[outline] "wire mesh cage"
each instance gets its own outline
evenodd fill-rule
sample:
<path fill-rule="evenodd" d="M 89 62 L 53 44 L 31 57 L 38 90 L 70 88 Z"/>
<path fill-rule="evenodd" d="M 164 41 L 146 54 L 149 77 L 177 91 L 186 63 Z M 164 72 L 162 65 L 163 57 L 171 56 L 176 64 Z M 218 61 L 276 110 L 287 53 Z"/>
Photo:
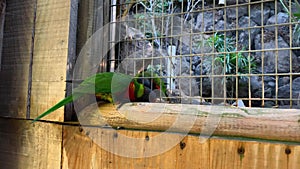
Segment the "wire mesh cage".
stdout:
<path fill-rule="evenodd" d="M 220 104 L 253 107 L 299 108 L 300 90 L 300 31 L 299 27 L 300 11 L 299 2 L 294 0 L 264 1 L 223 0 L 215 1 L 187 0 L 154 0 L 146 1 L 120 0 L 111 5 L 111 10 L 117 17 L 116 22 L 120 23 L 118 27 L 124 39 L 116 45 L 115 55 L 110 60 L 115 70 L 127 73 L 136 74 L 143 69 L 152 70 L 164 81 L 169 91 L 167 95 L 169 101 L 196 104 Z"/>

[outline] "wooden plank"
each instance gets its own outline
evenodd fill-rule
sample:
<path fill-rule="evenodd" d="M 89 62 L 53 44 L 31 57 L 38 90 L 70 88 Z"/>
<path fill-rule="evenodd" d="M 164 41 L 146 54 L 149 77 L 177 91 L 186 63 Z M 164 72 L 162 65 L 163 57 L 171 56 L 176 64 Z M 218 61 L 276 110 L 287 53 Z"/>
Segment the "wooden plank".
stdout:
<path fill-rule="evenodd" d="M 217 169 L 252 169 L 284 169 L 295 168 L 295 169 L 300 167 L 300 160 L 299 156 L 300 150 L 300 146 L 298 145 L 279 144 L 275 143 L 259 142 L 252 142 L 232 140 L 228 140 L 210 139 L 210 168 Z M 288 153 L 290 150 L 290 154 Z"/>
<path fill-rule="evenodd" d="M 0 74 L 0 116 L 20 117 L 24 118 L 26 114 L 28 83 L 29 70 L 29 66 L 32 43 L 32 34 L 34 14 L 34 4 L 35 0 L 30 0 L 21 2 L 17 0 L 8 0 L 6 6 L 6 11 L 4 28 L 2 58 Z"/>
<path fill-rule="evenodd" d="M 103 30 L 94 34 L 97 31 L 102 29 L 104 25 L 104 18 L 109 18 L 110 13 L 104 8 L 109 8 L 105 2 L 100 0 L 88 0 L 79 5 L 78 35 L 77 52 L 79 56 L 77 64 L 80 69 L 76 70 L 76 74 L 78 79 L 83 79 L 91 75 L 92 71 L 99 68 L 100 64 L 100 58 L 103 54 L 105 55 L 107 51 L 105 50 L 109 42 L 108 41 L 109 34 L 103 32 Z M 105 70 L 105 68 L 100 68 L 101 71 Z"/>
<path fill-rule="evenodd" d="M 82 125 L 93 125 L 102 126 L 108 124 L 114 127 L 123 127 L 129 129 L 135 129 L 157 131 L 163 131 L 168 130 L 176 132 L 186 132 L 199 134 L 203 131 L 203 127 L 206 123 L 208 116 L 217 113 L 221 113 L 219 117 L 213 116 L 215 121 L 210 121 L 210 123 L 216 123 L 217 126 L 214 131 L 213 135 L 247 137 L 261 139 L 287 141 L 300 142 L 300 132 L 299 117 L 300 113 L 298 109 L 283 109 L 243 108 L 216 106 L 194 105 L 169 104 L 159 103 L 139 103 L 135 104 L 130 103 L 122 105 L 117 111 L 117 106 L 110 104 L 100 104 L 99 109 L 95 108 L 97 105 L 92 104 L 80 112 L 79 121 Z M 192 126 L 188 129 L 181 126 L 188 126 L 188 125 Z M 175 124 L 176 119 L 179 123 Z M 178 120 L 179 114 L 181 118 Z"/>
<path fill-rule="evenodd" d="M 86 0 L 80 2 L 78 8 L 78 28 L 77 47 L 77 53 L 78 55 L 81 49 L 84 45 L 89 37 L 92 36 L 93 31 L 92 30 L 92 24 L 94 8 L 93 7 L 93 0 Z"/>
<path fill-rule="evenodd" d="M 40 168 L 47 169 L 60 168 L 61 160 L 62 126 L 54 124 L 37 122 L 33 125 L 30 121 L 0 118 L 0 164 L 1 168 L 6 168 L 15 169 L 20 168 L 25 169 Z"/>
<path fill-rule="evenodd" d="M 77 35 L 78 11 L 78 0 L 71 0 L 71 8 L 72 10 L 70 12 L 70 27 L 68 43 L 68 51 L 67 70 L 66 79 L 73 79 L 73 72 L 76 60 L 76 49 L 77 39 Z M 72 116 L 73 108 L 71 104 L 67 104 L 69 105 L 65 106 L 65 115 L 64 119 L 67 121 L 68 121 L 72 120 Z M 68 96 L 72 94 L 72 83 L 67 83 L 66 88 L 66 96 Z"/>
<path fill-rule="evenodd" d="M 46 1 L 42 0 L 38 0 L 37 7 L 37 14 L 35 31 L 33 64 L 32 71 L 32 79 L 30 116 L 32 119 L 49 108 L 55 103 L 64 98 L 66 94 L 65 92 L 66 86 L 65 82 L 67 73 L 68 57 L 70 52 L 69 47 L 73 47 L 74 43 L 73 42 L 69 43 L 70 34 L 74 35 L 75 33 L 70 31 L 77 31 L 72 28 L 75 26 L 70 23 L 77 25 L 70 20 L 74 19 L 73 15 L 73 10 L 78 10 L 73 7 L 77 5 L 77 1 L 71 0 L 50 0 Z M 50 119 L 61 121 L 63 120 L 64 111 L 63 109 L 59 109 L 57 114 L 47 117 Z"/>
<path fill-rule="evenodd" d="M 149 169 L 164 168 L 181 169 L 183 168 L 196 169 L 281 169 L 300 168 L 300 162 L 299 156 L 300 150 L 300 145 L 293 145 L 289 144 L 261 142 L 242 140 L 230 140 L 219 138 L 212 138 L 203 143 L 199 143 L 199 137 L 190 135 L 186 136 L 169 150 L 162 153 L 156 156 L 140 158 L 133 158 L 120 156 L 107 151 L 97 144 L 97 139 L 103 142 L 111 142 L 111 149 L 125 151 L 132 146 L 133 142 L 128 141 L 126 142 L 122 141 L 120 135 L 124 135 L 131 138 L 144 138 L 149 135 L 149 140 L 162 133 L 155 132 L 120 130 L 116 130 L 101 128 L 90 128 L 89 133 L 76 126 L 64 126 L 63 149 L 63 169 L 95 168 L 119 169 L 123 168 L 130 169 L 150 168 Z M 165 143 L 164 139 L 158 144 L 154 145 L 147 141 L 141 146 L 136 145 L 136 149 L 131 151 L 145 151 L 146 146 L 151 146 L 152 150 L 160 149 Z M 96 134 L 92 136 L 91 132 Z M 169 133 L 170 137 L 173 135 Z M 90 139 L 92 137 L 96 139 Z"/>
<path fill-rule="evenodd" d="M 32 106 L 31 111 L 34 115 L 40 114 L 57 103 L 58 101 L 64 97 L 65 89 L 64 83 L 62 82 L 57 82 L 53 81 L 55 82 L 32 82 L 31 101 Z M 47 119 L 51 119 L 57 121 L 63 121 L 64 119 L 64 109 L 63 107 L 59 109 L 54 113 L 50 114 L 47 118 Z M 32 113 L 31 116 L 32 118 Z"/>
<path fill-rule="evenodd" d="M 3 118 L 3 116 L 16 117 L 20 117 L 25 118 L 26 112 L 27 94 L 28 84 L 25 83 L 29 81 L 28 80 L 28 69 L 22 70 L 17 70 L 20 68 L 16 68 L 16 70 L 10 70 L 0 71 L 0 100 L 1 98 L 0 107 L 0 114 Z M 21 68 L 24 65 L 20 65 Z"/>
<path fill-rule="evenodd" d="M 0 0 L 0 71 L 1 69 L 1 62 L 2 58 L 1 60 L 2 52 L 3 40 L 4 24 L 5 18 L 6 4 L 6 0 Z"/>
<path fill-rule="evenodd" d="M 208 143 L 202 144 L 190 144 L 199 140 L 195 137 L 186 137 L 183 141 L 186 146 L 183 149 L 179 144 L 175 144 L 173 148 L 169 150 L 163 151 L 158 156 L 134 158 L 131 158 L 129 152 L 128 157 L 123 157 L 109 152 L 99 146 L 85 134 L 85 131 L 75 126 L 64 126 L 63 155 L 63 169 L 97 168 L 118 169 L 126 168 L 127 169 L 152 168 L 186 168 L 194 168 L 207 169 L 209 156 L 208 151 L 209 145 Z M 133 138 L 140 138 L 144 139 L 146 136 L 151 139 L 160 133 L 154 132 L 145 132 L 122 130 L 117 131 L 109 129 L 93 128 L 92 133 L 99 133 L 98 141 L 114 143 L 109 147 L 120 152 L 124 151 L 128 153 L 128 148 L 132 147 L 130 142 L 125 142 L 119 137 L 111 137 L 117 134 L 120 135 L 124 135 Z M 141 145 L 132 145 L 136 148 L 131 150 L 133 155 L 135 150 L 145 155 L 146 156 L 145 147 L 156 149 L 160 149 L 152 145 L 150 141 L 145 141 L 145 144 Z M 166 141 L 162 140 L 160 144 L 166 144 Z M 175 134 L 169 134 L 170 136 Z M 160 146 L 157 143 L 156 146 Z"/>

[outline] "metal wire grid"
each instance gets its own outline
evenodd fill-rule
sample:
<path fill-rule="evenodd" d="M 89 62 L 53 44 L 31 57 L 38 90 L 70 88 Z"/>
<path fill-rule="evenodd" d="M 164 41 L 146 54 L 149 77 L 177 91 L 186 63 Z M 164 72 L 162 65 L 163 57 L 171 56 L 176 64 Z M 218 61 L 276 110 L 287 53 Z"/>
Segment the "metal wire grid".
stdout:
<path fill-rule="evenodd" d="M 122 19 L 118 20 L 120 30 L 124 29 L 120 26 L 124 23 L 134 22 L 136 28 L 143 23 L 144 25 L 143 29 L 138 30 L 146 35 L 138 40 L 133 37 L 129 37 L 117 45 L 117 50 L 115 58 L 110 61 L 116 63 L 116 67 L 121 64 L 124 57 L 124 53 L 120 50 L 124 44 L 133 44 L 131 42 L 148 41 L 153 48 L 159 48 L 166 51 L 167 46 L 177 43 L 176 55 L 158 53 L 152 51 L 151 57 L 134 56 L 131 60 L 141 60 L 145 69 L 148 65 L 147 60 L 151 60 L 150 65 L 154 63 L 153 60 L 158 60 L 162 67 L 159 74 L 159 78 L 170 79 L 172 83 L 177 79 L 187 78 L 192 79 L 198 78 L 199 95 L 186 95 L 183 97 L 187 98 L 204 100 L 210 103 L 215 103 L 220 104 L 220 101 L 226 104 L 231 104 L 239 99 L 243 100 L 246 106 L 252 107 L 254 102 L 256 107 L 258 104 L 262 107 L 269 107 L 264 104 L 269 100 L 273 103 L 272 107 L 278 107 L 281 101 L 288 101 L 290 109 L 299 106 L 295 103 L 299 102 L 299 98 L 293 97 L 293 79 L 300 76 L 300 72 L 292 70 L 293 61 L 292 52 L 300 49 L 300 46 L 292 46 L 293 32 L 293 27 L 299 22 L 293 22 L 290 16 L 288 23 L 277 23 L 280 1 L 263 1 L 247 2 L 239 4 L 238 0 L 235 4 L 225 5 L 227 4 L 220 5 L 213 1 L 212 4 L 208 5 L 199 1 L 175 1 L 159 0 L 162 4 L 165 2 L 173 3 L 169 7 L 169 13 L 163 13 L 162 11 L 160 16 L 156 15 L 151 17 L 131 18 Z M 241 53 L 249 58 L 257 52 L 261 52 L 260 72 L 253 73 L 249 71 L 246 73 L 240 74 L 226 74 L 224 70 L 227 64 L 224 61 L 223 70 L 216 73 L 212 70 L 210 74 L 203 74 L 201 68 L 199 76 L 193 73 L 193 66 L 191 60 L 189 63 L 189 74 L 164 74 L 166 70 L 161 70 L 166 67 L 165 61 L 175 59 L 179 60 L 178 65 L 180 73 L 183 66 L 183 58 L 191 58 L 198 57 L 200 61 L 200 67 L 203 68 L 204 59 L 208 56 L 212 58 L 211 66 L 214 70 L 216 64 L 214 60 L 218 55 L 234 53 L 236 54 Z M 192 47 L 195 43 L 193 37 L 198 36 L 204 36 L 209 37 L 217 32 L 223 34 L 225 39 L 229 37 L 234 39 L 236 51 L 227 51 L 221 52 L 214 49 L 208 52 L 204 50 L 205 40 L 201 41 L 200 45 L 202 46 L 201 50 L 196 53 L 192 51 Z M 260 5 L 261 13 L 260 12 L 261 25 L 250 26 L 250 16 L 247 26 L 239 27 L 239 19 L 235 19 L 235 27 L 231 29 L 227 22 L 227 10 L 235 8 L 235 17 L 238 18 L 241 7 L 247 7 L 248 17 L 252 13 L 251 7 L 254 5 Z M 117 15 L 120 17 L 125 13 L 132 15 L 140 14 L 146 16 L 149 12 L 144 5 L 139 5 L 142 1 L 132 1 L 118 1 L 110 7 L 115 7 Z M 252 43 L 248 43 L 248 50 L 241 50 L 239 42 L 239 32 L 247 30 L 248 36 L 248 42 L 251 42 L 251 30 L 260 30 L 261 34 L 261 49 L 253 49 Z M 193 15 L 207 12 L 212 12 L 212 30 L 204 30 L 204 26 L 201 26 L 201 30 L 196 32 L 193 28 L 193 22 L 188 22 L 188 16 L 190 20 L 195 19 Z M 289 72 L 278 72 L 278 52 L 289 50 Z M 266 3 L 274 3 L 275 24 L 266 25 L 263 22 L 265 18 L 263 13 Z M 286 26 L 289 30 L 289 37 L 288 47 L 278 47 L 278 28 Z M 275 49 L 264 49 L 265 42 L 264 38 L 266 29 L 274 27 L 275 45 Z M 279 93 L 279 77 L 289 77 L 289 95 L 284 98 L 278 97 Z M 265 72 L 265 52 L 275 52 L 275 72 Z M 154 27 L 160 31 L 166 33 L 159 35 L 146 36 L 147 32 L 145 24 L 151 20 L 157 22 L 158 18 L 162 22 Z M 261 79 L 261 97 L 253 96 L 253 92 L 251 89 L 251 77 L 257 77 Z M 266 97 L 265 79 L 271 77 L 275 79 L 275 94 L 271 97 Z M 242 76 L 247 78 L 247 89 L 248 97 L 238 97 L 241 88 L 239 85 L 239 78 Z M 224 29 L 217 31 L 215 21 L 219 10 L 223 11 Z M 230 87 L 227 83 L 223 83 L 222 90 L 216 88 L 216 81 L 222 81 L 228 77 L 234 78 L 233 83 Z M 210 96 L 204 94 L 205 89 L 203 85 L 204 78 L 209 78 L 211 82 L 211 92 Z M 125 55 L 125 57 L 131 54 L 138 51 L 141 56 L 149 55 L 144 47 L 142 50 L 135 46 L 134 49 L 128 51 Z M 183 52 L 182 38 L 188 38 L 189 52 Z M 234 88 L 233 95 L 228 98 L 228 87 Z M 182 27 L 181 33 L 173 34 L 175 28 Z M 288 0 L 289 11 L 292 11 L 292 0 Z M 189 93 L 192 93 L 193 87 L 190 79 L 189 89 Z M 183 18 L 178 22 L 174 23 L 173 18 L 178 17 Z M 236 72 L 238 72 L 238 59 L 236 59 Z M 202 25 L 204 25 L 205 18 L 202 14 Z M 189 32 L 184 31 L 184 27 L 189 27 Z M 168 98 L 179 98 L 169 94 Z M 135 74 L 140 70 L 131 70 Z M 189 7 L 197 7 L 197 8 L 186 10 Z M 225 49 L 228 44 L 224 41 Z M 180 12 L 173 13 L 180 8 Z M 248 65 L 249 70 L 251 69 L 250 63 Z M 168 21 L 169 27 L 165 26 Z M 169 43 L 162 43 L 167 41 Z"/>

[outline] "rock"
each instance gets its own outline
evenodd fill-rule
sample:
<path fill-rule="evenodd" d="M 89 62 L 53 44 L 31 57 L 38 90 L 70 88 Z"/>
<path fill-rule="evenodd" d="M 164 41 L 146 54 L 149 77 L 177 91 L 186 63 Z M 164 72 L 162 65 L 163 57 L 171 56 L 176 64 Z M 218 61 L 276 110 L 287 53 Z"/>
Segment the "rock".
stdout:
<path fill-rule="evenodd" d="M 194 29 L 201 32 L 206 31 L 213 31 L 213 24 L 214 22 L 213 13 L 212 11 L 208 11 L 208 12 L 199 13 L 197 17 L 196 22 Z"/>
<path fill-rule="evenodd" d="M 211 73 L 212 67 L 211 63 L 212 65 L 212 57 L 208 56 L 203 56 L 202 62 L 196 66 L 194 73 L 196 75 L 210 75 Z"/>
<path fill-rule="evenodd" d="M 275 106 L 275 102 L 273 101 L 265 101 L 264 103 L 264 107 L 267 108 L 273 108 L 271 107 Z"/>
<path fill-rule="evenodd" d="M 186 45 L 182 44 L 183 45 L 179 45 L 177 48 L 176 54 L 179 55 L 188 55 L 192 53 L 194 53 L 190 51 L 190 47 L 189 47 Z"/>
<path fill-rule="evenodd" d="M 217 31 L 221 31 L 219 32 L 230 29 L 235 29 L 235 27 L 233 27 L 233 25 L 229 23 L 224 21 L 225 20 L 219 20 L 215 25 L 215 30 Z M 226 31 L 226 36 L 234 36 L 232 35 L 236 32 L 234 31 Z"/>
<path fill-rule="evenodd" d="M 192 65 L 196 67 L 197 66 L 201 63 L 201 57 L 199 56 L 193 56 L 192 59 Z"/>
<path fill-rule="evenodd" d="M 184 77 L 176 78 L 175 80 L 176 88 L 177 86 L 179 90 L 183 92 L 186 96 L 199 96 L 199 84 L 197 83 L 195 78 L 191 78 L 189 74 L 183 73 L 184 74 L 180 75 Z"/>
<path fill-rule="evenodd" d="M 212 95 L 212 90 L 211 79 L 208 77 L 203 77 L 200 81 L 200 78 L 198 79 L 200 83 L 202 91 L 201 92 L 202 96 L 207 97 L 211 97 Z"/>
<path fill-rule="evenodd" d="M 273 98 L 274 100 L 270 101 L 265 101 L 265 103 L 264 107 L 270 107 L 275 106 L 275 99 L 276 99 L 275 92 L 275 85 L 276 85 L 274 77 L 265 76 L 264 81 L 265 88 L 264 91 L 264 97 L 267 98 Z M 289 99 L 290 95 L 290 83 L 289 79 L 291 79 L 287 76 L 285 77 L 280 77 L 278 81 L 278 98 L 281 99 Z M 262 78 L 258 76 L 252 76 L 250 80 L 251 82 L 251 86 L 252 98 L 261 98 L 262 96 Z M 292 86 L 292 97 L 293 99 L 297 99 L 299 97 L 300 91 L 300 77 L 293 79 Z M 279 100 L 279 104 L 282 105 L 290 105 L 289 100 Z M 252 106 L 261 106 L 262 102 L 260 101 L 252 101 Z M 292 105 L 297 105 L 297 100 L 294 100 Z"/>
<path fill-rule="evenodd" d="M 238 97 L 243 98 L 249 97 L 248 88 L 249 88 L 248 79 L 249 78 L 245 78 L 243 79 L 239 79 L 239 84 L 238 93 Z"/>
<path fill-rule="evenodd" d="M 225 29 L 225 21 L 223 20 L 219 20 L 215 25 L 215 29 L 216 31 L 225 30 L 224 27 Z M 228 25 L 227 23 L 226 25 Z"/>
<path fill-rule="evenodd" d="M 270 16 L 275 14 L 275 4 L 273 0 L 273 2 L 271 1 L 267 2 L 265 2 L 264 5 L 264 7 L 269 7 L 270 9 L 271 14 L 270 12 L 271 15 Z M 284 9 L 280 2 L 278 2 L 277 5 L 277 12 L 284 12 Z"/>
<path fill-rule="evenodd" d="M 295 78 L 292 82 L 292 98 L 294 99 L 298 99 L 300 94 L 300 77 Z M 280 98 L 289 99 L 290 97 L 290 84 L 289 84 L 282 86 L 278 88 L 278 98 Z M 281 106 L 282 105 L 286 105 L 290 104 L 289 101 L 290 100 L 283 100 L 285 101 L 280 101 Z M 297 105 L 298 101 L 299 100 L 294 100 L 293 103 L 293 105 Z"/>
<path fill-rule="evenodd" d="M 278 87 L 283 86 L 290 83 L 290 77 L 286 76 L 282 77 L 280 77 L 278 81 L 278 86 L 280 86 Z"/>
<path fill-rule="evenodd" d="M 289 17 L 287 13 L 279 12 L 277 15 L 277 24 L 287 23 L 289 21 Z M 266 25 L 275 25 L 276 23 L 276 15 L 271 16 L 268 20 L 267 19 Z M 266 27 L 265 30 L 272 32 L 276 31 L 275 30 L 275 26 L 270 26 L 272 27 Z M 284 27 L 288 28 L 288 26 L 279 26 L 278 28 Z"/>
<path fill-rule="evenodd" d="M 194 71 L 194 75 L 197 76 L 203 75 L 207 75 L 208 76 L 196 78 L 196 81 L 201 85 L 200 90 L 201 88 L 201 96 L 207 97 L 211 97 L 212 87 L 211 80 L 209 76 L 211 73 L 212 68 L 211 67 L 212 58 L 209 56 L 203 56 L 201 63 L 197 65 Z"/>
<path fill-rule="evenodd" d="M 270 7 L 266 6 L 264 6 L 263 11 L 263 22 L 262 24 L 261 15 L 261 6 L 260 4 L 256 4 L 251 6 L 251 12 L 250 16 L 251 20 L 253 20 L 256 24 L 262 26 L 260 25 L 265 25 L 269 17 L 271 12 Z"/>
<path fill-rule="evenodd" d="M 251 88 L 251 98 L 262 98 L 262 78 L 259 76 L 253 76 L 250 78 Z M 267 98 L 274 98 L 275 93 L 274 89 L 276 88 L 272 87 L 270 87 L 267 83 L 269 82 L 264 82 L 264 97 Z M 250 102 L 253 107 L 260 107 L 262 106 L 267 107 L 271 107 L 275 105 L 273 101 L 267 101 L 267 99 L 264 103 L 264 105 L 261 104 L 263 104 L 261 100 L 254 100 Z"/>
<path fill-rule="evenodd" d="M 284 42 L 289 42 L 290 40 L 290 36 L 289 31 L 290 33 L 289 26 L 278 26 L 277 30 L 279 35 L 286 41 Z M 277 24 L 288 23 L 289 21 L 289 15 L 286 13 L 281 12 L 277 14 Z M 273 15 L 273 16 L 269 18 L 266 24 L 268 25 L 272 25 L 276 24 L 276 15 Z M 266 27 L 266 29 L 265 30 L 273 32 L 275 31 L 275 26 L 271 26 L 273 27 Z"/>
<path fill-rule="evenodd" d="M 268 51 L 264 52 L 264 73 L 274 73 L 276 68 L 278 71 L 278 73 L 286 73 L 290 72 L 290 50 L 279 50 L 278 53 L 277 68 L 275 67 L 276 63 L 275 60 L 276 56 L 276 52 L 274 51 Z M 276 49 L 276 45 L 274 35 L 270 35 L 270 37 L 264 37 L 264 49 Z M 292 52 L 292 72 L 299 72 L 300 70 L 300 64 L 298 60 L 296 55 Z M 260 50 L 262 49 L 261 40 L 261 34 L 258 34 L 255 39 L 255 48 L 256 50 Z M 278 36 L 278 48 L 289 48 L 289 45 L 285 42 L 281 36 Z M 256 57 L 262 58 L 261 52 L 256 52 Z"/>
<path fill-rule="evenodd" d="M 243 16 L 247 16 L 248 14 L 248 6 L 242 6 L 238 7 L 238 16 L 236 16 L 236 7 L 227 8 L 226 11 L 226 15 L 228 22 L 230 22 L 234 21 L 239 18 Z"/>
<path fill-rule="evenodd" d="M 274 82 L 268 82 L 267 85 L 274 88 L 276 85 L 276 83 Z"/>
<path fill-rule="evenodd" d="M 247 30 L 245 31 L 239 31 L 239 39 L 238 43 L 240 46 L 240 50 L 245 49 L 243 50 L 248 50 L 249 48 L 249 34 Z M 257 24 L 248 17 L 246 16 L 244 16 L 239 19 L 239 27 L 242 28 L 253 27 L 257 26 Z M 250 46 L 253 46 L 255 36 L 261 31 L 260 28 L 256 28 L 258 29 L 251 29 L 250 32 Z M 248 25 L 249 21 L 249 18 L 250 20 L 250 25 Z"/>
<path fill-rule="evenodd" d="M 264 76 L 264 82 L 266 83 L 271 82 L 275 82 L 275 80 L 276 80 L 274 76 Z"/>
<path fill-rule="evenodd" d="M 236 0 L 226 0 L 225 4 L 226 2 L 226 5 L 235 5 L 237 2 Z M 242 4 L 247 3 L 251 0 L 238 0 L 238 3 L 238 4 Z"/>
<path fill-rule="evenodd" d="M 251 76 L 250 79 L 251 88 L 251 92 L 255 94 L 255 93 L 259 92 L 262 88 L 262 78 L 259 76 Z M 258 95 L 257 95 L 255 96 L 260 96 Z"/>
<path fill-rule="evenodd" d="M 180 76 L 185 73 L 186 74 L 190 74 L 191 72 L 190 64 L 187 60 L 186 58 L 190 58 L 188 57 L 178 57 L 177 56 L 176 61 L 174 64 L 174 72 L 176 76 Z"/>
<path fill-rule="evenodd" d="M 274 97 L 274 88 L 266 87 L 265 86 L 264 93 L 264 97 L 267 98 L 272 98 L 273 95 Z"/>

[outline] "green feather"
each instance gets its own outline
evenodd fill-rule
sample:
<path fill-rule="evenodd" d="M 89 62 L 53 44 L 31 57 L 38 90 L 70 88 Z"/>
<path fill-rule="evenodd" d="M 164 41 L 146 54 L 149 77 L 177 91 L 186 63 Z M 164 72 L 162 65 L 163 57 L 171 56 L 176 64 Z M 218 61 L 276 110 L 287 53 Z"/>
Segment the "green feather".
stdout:
<path fill-rule="evenodd" d="M 76 100 L 82 96 L 86 94 L 98 94 L 105 101 L 113 102 L 112 101 L 111 93 L 112 91 L 112 87 L 114 87 L 114 93 L 125 93 L 123 92 L 127 90 L 128 85 L 132 78 L 131 76 L 125 74 L 109 72 L 104 72 L 106 73 L 99 73 L 91 76 L 85 79 L 78 87 L 73 90 L 73 94 L 72 95 L 67 97 L 46 111 L 41 114 L 32 121 L 35 122 L 63 106 L 71 102 Z M 112 85 L 112 79 L 114 83 Z"/>
<path fill-rule="evenodd" d="M 143 84 L 138 83 L 136 79 L 131 80 L 133 81 L 135 87 L 134 94 L 137 99 L 142 97 L 144 94 L 144 92 L 145 88 Z"/>

